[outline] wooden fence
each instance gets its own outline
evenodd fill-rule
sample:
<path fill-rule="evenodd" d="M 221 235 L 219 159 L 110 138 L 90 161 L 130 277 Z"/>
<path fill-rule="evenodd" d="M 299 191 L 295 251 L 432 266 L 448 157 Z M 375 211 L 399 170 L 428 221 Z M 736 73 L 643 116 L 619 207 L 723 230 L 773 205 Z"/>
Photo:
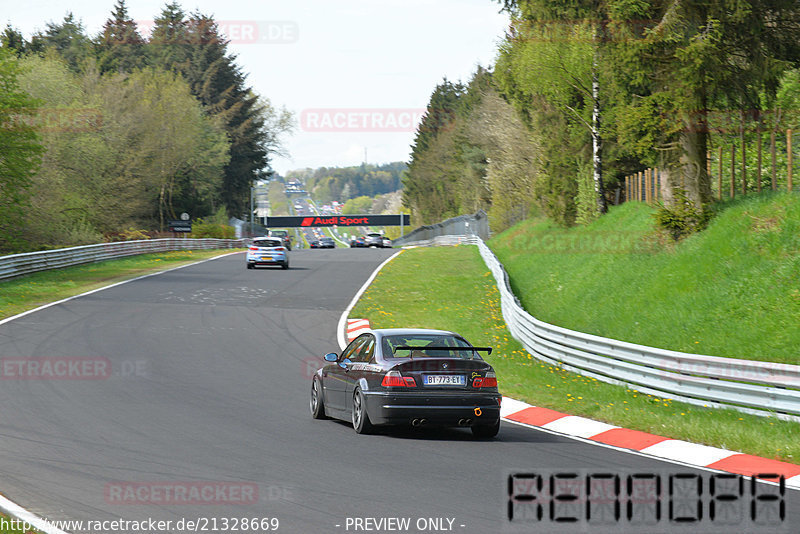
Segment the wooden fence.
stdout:
<path fill-rule="evenodd" d="M 723 147 L 719 147 L 713 152 L 709 151 L 707 155 L 707 172 L 716 188 L 715 195 L 718 200 L 722 200 L 724 191 L 727 191 L 727 198 L 734 198 L 738 188 L 743 195 L 748 192 L 749 178 L 754 178 L 755 192 L 762 192 L 763 163 L 762 158 L 762 138 L 758 135 L 756 144 L 757 158 L 754 173 L 752 169 L 748 169 L 747 156 L 747 147 L 743 140 L 739 144 L 740 157 L 737 158 L 737 144 L 731 145 L 729 163 Z M 662 183 L 663 173 L 656 167 L 625 176 L 625 199 L 640 201 L 650 204 L 663 200 Z M 788 191 L 793 191 L 793 151 L 787 149 L 792 146 L 792 129 L 787 129 L 786 134 L 786 187 Z M 772 190 L 778 190 L 776 146 L 775 132 L 770 135 L 770 185 Z M 724 172 L 728 168 L 728 180 L 724 179 Z"/>

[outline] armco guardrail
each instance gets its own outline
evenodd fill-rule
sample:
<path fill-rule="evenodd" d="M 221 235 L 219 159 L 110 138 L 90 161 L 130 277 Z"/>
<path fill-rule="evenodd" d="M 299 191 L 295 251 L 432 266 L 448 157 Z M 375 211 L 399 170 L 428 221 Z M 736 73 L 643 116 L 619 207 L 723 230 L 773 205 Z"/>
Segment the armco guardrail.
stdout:
<path fill-rule="evenodd" d="M 449 244 L 461 243 L 476 243 L 484 260 L 495 277 L 501 296 L 502 313 L 510 332 L 534 356 L 546 362 L 605 382 L 626 386 L 639 391 L 664 398 L 670 398 L 698 405 L 733 408 L 740 411 L 760 415 L 772 415 L 785 419 L 800 420 L 800 366 L 684 353 L 634 344 L 570 330 L 540 321 L 524 310 L 510 288 L 506 271 L 494 254 L 478 236 L 449 236 Z M 438 244 L 432 241 L 414 243 L 417 245 Z"/>
<path fill-rule="evenodd" d="M 476 245 L 480 239 L 476 236 L 452 235 L 442 235 L 431 239 L 421 240 L 417 240 L 400 245 L 398 246 L 406 248 L 432 246 L 452 246 L 462 244 Z"/>
<path fill-rule="evenodd" d="M 393 240 L 393 244 L 400 246 L 405 246 L 417 242 L 424 241 L 428 241 L 438 237 L 454 235 L 477 235 L 484 239 L 488 239 L 490 235 L 489 223 L 487 214 L 481 210 L 472 215 L 463 215 L 451 218 L 433 225 L 422 226 L 405 235 Z"/>
<path fill-rule="evenodd" d="M 245 240 L 213 239 L 166 238 L 160 239 L 105 243 L 45 251 L 0 256 L 0 280 L 16 277 L 34 272 L 140 254 L 182 250 L 196 250 L 238 248 L 245 246 Z"/>

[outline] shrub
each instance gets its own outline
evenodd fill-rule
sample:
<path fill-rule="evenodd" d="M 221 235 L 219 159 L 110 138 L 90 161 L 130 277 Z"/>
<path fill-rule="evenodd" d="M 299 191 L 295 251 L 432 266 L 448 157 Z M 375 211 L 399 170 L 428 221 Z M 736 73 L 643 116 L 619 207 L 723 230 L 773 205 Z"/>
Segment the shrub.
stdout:
<path fill-rule="evenodd" d="M 711 205 L 705 205 L 698 208 L 694 202 L 688 197 L 685 190 L 676 187 L 674 194 L 674 202 L 669 206 L 659 203 L 659 209 L 653 214 L 658 227 L 666 231 L 673 240 L 677 241 L 706 228 L 714 215 L 714 211 Z"/>
<path fill-rule="evenodd" d="M 145 230 L 135 229 L 133 227 L 129 227 L 128 229 L 119 233 L 119 240 L 123 241 L 142 240 L 150 239 L 150 237 Z"/>
<path fill-rule="evenodd" d="M 187 236 L 191 238 L 207 238 L 230 239 L 235 239 L 235 230 L 232 226 L 211 222 L 206 222 L 202 219 L 198 219 L 192 223 L 192 232 Z"/>

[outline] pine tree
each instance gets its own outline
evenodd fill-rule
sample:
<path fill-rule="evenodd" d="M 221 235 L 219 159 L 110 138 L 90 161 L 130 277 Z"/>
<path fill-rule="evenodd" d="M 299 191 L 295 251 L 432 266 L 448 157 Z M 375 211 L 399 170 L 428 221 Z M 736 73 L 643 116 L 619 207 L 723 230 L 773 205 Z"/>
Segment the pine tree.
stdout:
<path fill-rule="evenodd" d="M 213 18 L 194 11 L 188 20 L 188 38 L 191 45 L 191 56 L 184 72 L 194 93 L 211 113 L 222 122 L 231 142 L 230 159 L 225 171 L 222 199 L 230 215 L 241 215 L 246 208 L 251 184 L 269 164 L 267 145 L 271 142 L 266 128 L 265 114 L 257 96 L 246 84 L 246 78 L 235 62 L 236 56 L 228 54 L 226 42 Z"/>
<path fill-rule="evenodd" d="M 155 24 L 147 47 L 150 64 L 169 70 L 175 70 L 185 74 L 189 67 L 189 63 L 192 53 L 192 47 L 189 41 L 189 31 L 185 13 L 177 2 L 172 2 L 164 7 L 160 15 L 155 20 Z"/>
<path fill-rule="evenodd" d="M 90 39 L 86 33 L 81 21 L 75 19 L 72 13 L 68 12 L 61 23 L 47 23 L 45 33 L 35 36 L 40 49 L 55 49 L 74 72 L 79 71 L 85 60 L 91 56 L 92 52 Z"/>
<path fill-rule="evenodd" d="M 143 67 L 146 62 L 144 49 L 145 41 L 139 33 L 136 24 L 129 16 L 124 0 L 117 0 L 112 17 L 106 21 L 102 34 L 99 36 L 97 46 L 99 69 L 103 72 L 131 72 L 135 69 Z"/>
<path fill-rule="evenodd" d="M 28 49 L 29 43 L 24 38 L 21 32 L 14 28 L 9 23 L 0 36 L 0 46 L 10 50 L 18 57 L 22 56 Z"/>

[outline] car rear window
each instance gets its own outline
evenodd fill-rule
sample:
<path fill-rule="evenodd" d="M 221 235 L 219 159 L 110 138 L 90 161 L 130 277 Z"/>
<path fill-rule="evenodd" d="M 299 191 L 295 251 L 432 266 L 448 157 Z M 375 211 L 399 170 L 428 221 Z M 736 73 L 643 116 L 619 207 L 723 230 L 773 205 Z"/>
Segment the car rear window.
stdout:
<path fill-rule="evenodd" d="M 263 239 L 261 240 L 254 240 L 253 242 L 254 246 L 261 247 L 277 247 L 282 246 L 282 242 L 278 239 Z"/>
<path fill-rule="evenodd" d="M 469 359 L 481 359 L 476 351 L 468 350 L 458 350 L 438 349 L 442 347 L 453 348 L 470 347 L 469 343 L 459 337 L 451 335 L 429 334 L 411 334 L 407 335 L 399 335 L 385 336 L 382 341 L 384 356 L 389 358 L 446 357 Z M 414 349 L 398 349 L 398 347 L 414 347 Z M 436 349 L 427 347 L 438 347 Z"/>

